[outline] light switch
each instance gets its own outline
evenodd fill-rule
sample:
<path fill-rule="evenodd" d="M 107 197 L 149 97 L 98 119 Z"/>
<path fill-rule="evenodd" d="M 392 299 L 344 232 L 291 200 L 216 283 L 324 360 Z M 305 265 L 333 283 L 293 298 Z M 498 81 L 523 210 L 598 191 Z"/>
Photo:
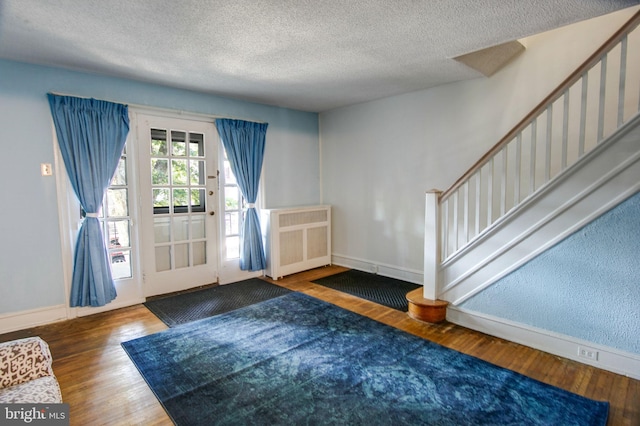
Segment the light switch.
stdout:
<path fill-rule="evenodd" d="M 52 167 L 51 163 L 41 163 L 41 175 L 44 176 L 51 176 L 52 174 Z"/>

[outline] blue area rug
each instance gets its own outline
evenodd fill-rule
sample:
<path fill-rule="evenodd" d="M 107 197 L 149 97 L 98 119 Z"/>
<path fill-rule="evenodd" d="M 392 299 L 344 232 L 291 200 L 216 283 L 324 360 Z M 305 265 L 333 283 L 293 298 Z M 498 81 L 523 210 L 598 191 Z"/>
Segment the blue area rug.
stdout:
<path fill-rule="evenodd" d="M 609 403 L 594 401 L 457 352 L 300 293 L 292 293 L 220 315 L 176 327 L 122 344 L 141 373 L 174 422 L 179 425 L 472 425 L 606 425 Z"/>

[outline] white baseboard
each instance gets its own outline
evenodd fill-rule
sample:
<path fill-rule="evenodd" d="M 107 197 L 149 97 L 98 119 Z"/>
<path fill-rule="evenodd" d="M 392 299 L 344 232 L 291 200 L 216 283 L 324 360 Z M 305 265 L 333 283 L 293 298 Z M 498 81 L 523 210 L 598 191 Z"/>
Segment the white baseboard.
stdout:
<path fill-rule="evenodd" d="M 113 302 L 101 307 L 67 308 L 67 305 L 60 305 L 23 311 L 0 315 L 0 334 L 21 330 L 85 316 L 144 303 L 146 299 L 144 298 L 128 299 L 121 302 Z"/>
<path fill-rule="evenodd" d="M 372 273 L 387 277 L 414 283 L 419 285 L 423 285 L 423 271 L 411 270 L 391 265 L 379 263 L 375 262 L 334 253 L 332 256 L 332 264 L 366 272 Z"/>
<path fill-rule="evenodd" d="M 640 355 L 623 351 L 542 329 L 450 305 L 447 309 L 447 318 L 449 322 L 546 352 L 629 377 L 640 380 Z M 580 349 L 594 354 L 594 360 L 579 356 Z"/>
<path fill-rule="evenodd" d="M 73 311 L 75 308 L 75 316 L 80 317 L 86 316 L 131 306 L 144 303 L 146 300 L 146 298 L 142 297 L 141 298 L 127 299 L 120 301 L 116 300 L 105 305 L 100 307 L 88 307 L 72 308 Z"/>
<path fill-rule="evenodd" d="M 35 309 L 0 315 L 0 334 L 6 333 L 65 320 L 67 319 L 67 309 L 65 305 L 56 305 L 51 307 Z"/>

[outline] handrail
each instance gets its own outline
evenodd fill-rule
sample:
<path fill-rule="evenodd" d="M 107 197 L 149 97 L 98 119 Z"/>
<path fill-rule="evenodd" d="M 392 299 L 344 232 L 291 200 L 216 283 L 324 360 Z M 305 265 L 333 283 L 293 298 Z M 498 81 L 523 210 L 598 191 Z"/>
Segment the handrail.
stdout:
<path fill-rule="evenodd" d="M 534 118 L 543 113 L 546 108 L 562 96 L 566 90 L 579 80 L 584 73 L 586 71 L 599 62 L 602 56 L 618 44 L 622 38 L 640 24 L 640 11 L 638 11 L 598 49 L 572 73 L 554 90 L 546 97 L 528 114 L 496 144 L 488 151 L 449 188 L 440 194 L 439 201 L 441 202 L 445 200 L 458 189 L 489 161 L 493 157 L 499 152 L 521 132 L 529 125 Z"/>

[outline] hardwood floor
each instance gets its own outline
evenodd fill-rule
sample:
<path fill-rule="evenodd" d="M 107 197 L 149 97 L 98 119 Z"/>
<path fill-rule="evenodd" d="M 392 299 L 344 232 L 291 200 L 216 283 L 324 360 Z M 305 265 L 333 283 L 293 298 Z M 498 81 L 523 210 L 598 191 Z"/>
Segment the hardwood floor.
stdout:
<path fill-rule="evenodd" d="M 49 344 L 54 358 L 53 368 L 61 386 L 64 401 L 70 404 L 70 425 L 171 425 L 171 421 L 133 364 L 120 346 L 121 342 L 157 332 L 168 328 L 141 304 L 135 306 L 63 322 L 0 335 L 0 342 L 39 334 Z M 331 266 L 289 276 L 277 281 L 267 280 L 278 285 L 310 295 L 427 339 L 550 384 L 587 397 L 610 402 L 609 426 L 640 426 L 640 381 L 598 369 L 460 327 L 446 322 L 434 325 L 419 322 L 408 317 L 406 313 L 395 310 L 314 284 L 310 281 L 345 270 L 341 267 Z"/>

